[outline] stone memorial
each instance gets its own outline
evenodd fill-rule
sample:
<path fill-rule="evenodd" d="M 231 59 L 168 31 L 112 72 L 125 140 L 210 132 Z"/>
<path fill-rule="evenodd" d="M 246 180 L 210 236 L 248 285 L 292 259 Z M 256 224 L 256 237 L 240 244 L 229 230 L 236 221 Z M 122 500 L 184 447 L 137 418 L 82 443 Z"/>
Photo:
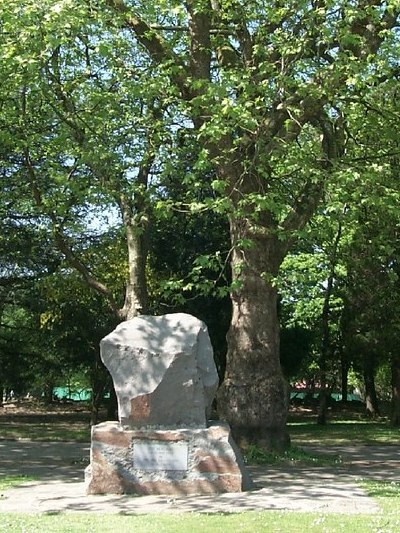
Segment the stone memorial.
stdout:
<path fill-rule="evenodd" d="M 100 342 L 100 351 L 102 360 L 112 376 L 117 397 L 119 421 L 102 423 L 92 427 L 91 450 L 91 462 L 86 471 L 87 494 L 115 493 L 158 494 L 202 494 L 248 490 L 250 485 L 240 453 L 232 439 L 228 424 L 209 421 L 212 402 L 218 386 L 218 376 L 213 357 L 213 351 L 205 324 L 191 315 L 178 313 L 159 316 L 140 316 L 122 323 Z"/>

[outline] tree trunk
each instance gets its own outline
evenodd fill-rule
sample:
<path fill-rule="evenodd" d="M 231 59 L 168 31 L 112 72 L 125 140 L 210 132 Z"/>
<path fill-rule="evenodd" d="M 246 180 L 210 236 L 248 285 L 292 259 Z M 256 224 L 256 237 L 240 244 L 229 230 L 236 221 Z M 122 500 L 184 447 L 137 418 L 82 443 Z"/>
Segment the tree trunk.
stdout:
<path fill-rule="evenodd" d="M 320 360 L 319 364 L 320 368 L 320 390 L 317 423 L 321 425 L 325 425 L 327 420 L 328 400 L 331 392 L 326 388 L 328 387 L 327 378 L 328 360 L 331 353 L 330 316 L 331 312 L 330 303 L 333 292 L 337 259 L 337 254 L 342 232 L 342 225 L 339 220 L 338 229 L 333 244 L 330 260 L 330 270 L 327 282 L 321 319 L 321 327 L 322 331 L 321 348 Z"/>
<path fill-rule="evenodd" d="M 49 380 L 44 386 L 44 394 L 43 398 L 45 403 L 49 405 L 53 403 L 53 396 L 54 384 L 52 380 Z"/>
<path fill-rule="evenodd" d="M 317 422 L 318 425 L 325 425 L 327 422 L 328 400 L 329 396 L 329 391 L 327 388 L 326 379 L 321 377 L 321 389 L 318 398 Z"/>
<path fill-rule="evenodd" d="M 325 297 L 324 306 L 322 314 L 322 336 L 321 351 L 319 363 L 319 371 L 320 391 L 318 399 L 317 425 L 325 425 L 327 421 L 328 398 L 327 381 L 327 362 L 328 358 L 330 337 L 329 332 L 329 308 L 330 296 L 332 288 L 333 278 L 330 276 L 328 280 L 328 285 Z"/>
<path fill-rule="evenodd" d="M 330 348 L 330 333 L 329 326 L 330 304 L 330 298 L 333 287 L 333 274 L 331 274 L 328 279 L 327 289 L 326 290 L 323 309 L 321 318 L 322 326 L 322 335 L 321 350 L 319 362 L 319 371 L 320 391 L 318 399 L 317 425 L 325 425 L 327 421 L 328 399 L 329 395 L 327 379 L 327 371 L 328 359 Z"/>
<path fill-rule="evenodd" d="M 399 427 L 400 425 L 400 354 L 395 354 L 392 359 L 392 401 L 391 424 L 392 426 Z"/>
<path fill-rule="evenodd" d="M 343 404 L 347 403 L 348 399 L 348 381 L 349 365 L 345 350 L 341 347 L 340 359 L 341 369 L 341 392 L 342 400 L 341 400 Z"/>
<path fill-rule="evenodd" d="M 146 267 L 148 248 L 149 220 L 146 210 L 143 195 L 138 193 L 134 205 L 131 199 L 127 199 L 124 195 L 120 195 L 119 202 L 126 235 L 128 262 L 128 278 L 125 293 L 125 302 L 120 314 L 121 320 L 128 320 L 147 312 L 148 302 Z M 148 173 L 146 173 L 144 180 L 147 180 Z M 144 182 L 143 187 L 148 186 Z"/>
<path fill-rule="evenodd" d="M 376 392 L 374 370 L 373 366 L 369 360 L 367 355 L 364 364 L 364 375 L 365 391 L 366 413 L 369 416 L 373 418 L 380 416 L 378 401 Z"/>
<path fill-rule="evenodd" d="M 288 446 L 290 441 L 286 428 L 288 405 L 288 389 L 282 373 L 279 358 L 279 325 L 277 311 L 277 292 L 272 283 L 271 276 L 276 274 L 279 261 L 278 241 L 274 238 L 257 238 L 250 234 L 248 221 L 233 219 L 230 224 L 233 249 L 231 261 L 234 290 L 231 295 L 233 308 L 231 324 L 228 334 L 227 369 L 224 381 L 218 393 L 218 409 L 220 416 L 230 423 L 235 438 L 240 445 L 250 442 L 258 441 L 270 449 L 282 449 Z M 238 244 L 245 238 L 252 238 L 252 246 L 244 250 Z"/>
<path fill-rule="evenodd" d="M 92 392 L 91 405 L 91 425 L 97 424 L 99 420 L 99 412 L 104 396 L 106 383 L 108 379 L 108 374 L 101 360 L 99 350 L 96 350 L 95 357 L 91 379 Z"/>
<path fill-rule="evenodd" d="M 130 224 L 125 226 L 127 236 L 128 258 L 128 267 L 129 273 L 128 282 L 126 287 L 125 300 L 123 311 L 123 317 L 127 320 L 131 319 L 138 315 L 147 313 L 148 303 L 147 283 L 146 274 L 147 248 L 147 227 L 142 229 L 133 227 Z"/>
<path fill-rule="evenodd" d="M 117 397 L 112 380 L 111 379 L 110 388 L 110 396 L 107 405 L 107 419 L 110 420 L 118 420 L 118 404 Z"/>

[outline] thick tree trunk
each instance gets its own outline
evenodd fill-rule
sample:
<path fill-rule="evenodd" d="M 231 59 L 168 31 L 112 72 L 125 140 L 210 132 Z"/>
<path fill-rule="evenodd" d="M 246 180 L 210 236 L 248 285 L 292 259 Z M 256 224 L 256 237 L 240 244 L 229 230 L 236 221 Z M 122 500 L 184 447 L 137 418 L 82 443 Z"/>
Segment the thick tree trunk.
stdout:
<path fill-rule="evenodd" d="M 318 398 L 317 421 L 317 425 L 324 425 L 327 423 L 328 401 L 331 392 L 327 389 L 326 380 L 325 378 L 321 378 L 321 389 Z"/>
<path fill-rule="evenodd" d="M 111 379 L 110 390 L 110 395 L 109 399 L 107 403 L 107 419 L 110 420 L 118 420 L 118 404 L 117 397 L 113 384 L 112 380 Z"/>
<path fill-rule="evenodd" d="M 396 354 L 392 360 L 392 401 L 391 424 L 392 426 L 399 427 L 400 425 L 400 354 Z"/>
<path fill-rule="evenodd" d="M 327 421 L 328 399 L 329 394 L 327 380 L 327 363 L 329 348 L 329 297 L 330 291 L 327 289 L 327 294 L 325 298 L 324 309 L 322 315 L 322 341 L 320 358 L 319 363 L 319 371 L 320 391 L 318 401 L 317 424 L 320 425 L 325 425 Z M 328 282 L 328 288 L 329 289 L 329 280 Z"/>
<path fill-rule="evenodd" d="M 281 369 L 279 358 L 279 327 L 277 311 L 277 293 L 271 278 L 276 273 L 279 262 L 278 253 L 278 241 L 274 238 L 252 237 L 253 246 L 243 250 L 238 245 L 243 238 L 249 237 L 249 222 L 241 220 L 232 220 L 231 225 L 231 235 L 233 244 L 232 263 L 232 271 L 234 291 L 231 295 L 233 310 L 230 329 L 227 336 L 228 346 L 226 376 L 217 396 L 219 415 L 230 423 L 234 436 L 240 444 L 257 441 L 271 449 L 282 449 L 288 446 L 290 441 L 286 428 L 288 405 L 288 390 Z"/>

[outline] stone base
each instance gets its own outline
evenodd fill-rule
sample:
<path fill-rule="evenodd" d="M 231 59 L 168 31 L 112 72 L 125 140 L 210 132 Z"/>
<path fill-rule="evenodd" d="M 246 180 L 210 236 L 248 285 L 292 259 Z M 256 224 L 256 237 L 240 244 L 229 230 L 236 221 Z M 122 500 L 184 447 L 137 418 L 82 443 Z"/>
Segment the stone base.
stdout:
<path fill-rule="evenodd" d="M 122 428 L 118 422 L 106 422 L 92 427 L 91 462 L 85 473 L 87 494 L 114 494 L 133 493 L 142 495 L 157 494 L 181 495 L 238 492 L 251 489 L 251 482 L 246 470 L 240 453 L 232 439 L 228 423 L 212 423 L 208 428 L 194 429 L 158 430 L 154 429 L 134 430 Z"/>

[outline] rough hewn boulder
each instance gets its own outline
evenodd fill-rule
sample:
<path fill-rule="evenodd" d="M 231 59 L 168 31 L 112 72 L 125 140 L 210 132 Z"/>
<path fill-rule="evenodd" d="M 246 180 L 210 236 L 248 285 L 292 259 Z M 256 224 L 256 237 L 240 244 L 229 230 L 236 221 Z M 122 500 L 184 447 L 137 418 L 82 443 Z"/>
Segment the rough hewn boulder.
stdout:
<path fill-rule="evenodd" d="M 177 428 L 205 428 L 212 402 L 218 386 L 218 376 L 213 357 L 213 352 L 206 325 L 195 317 L 187 314 L 178 313 L 159 316 L 141 316 L 119 324 L 114 331 L 102 339 L 100 346 L 101 357 L 112 376 L 118 400 L 119 418 L 121 425 L 132 428 L 158 427 Z"/>

